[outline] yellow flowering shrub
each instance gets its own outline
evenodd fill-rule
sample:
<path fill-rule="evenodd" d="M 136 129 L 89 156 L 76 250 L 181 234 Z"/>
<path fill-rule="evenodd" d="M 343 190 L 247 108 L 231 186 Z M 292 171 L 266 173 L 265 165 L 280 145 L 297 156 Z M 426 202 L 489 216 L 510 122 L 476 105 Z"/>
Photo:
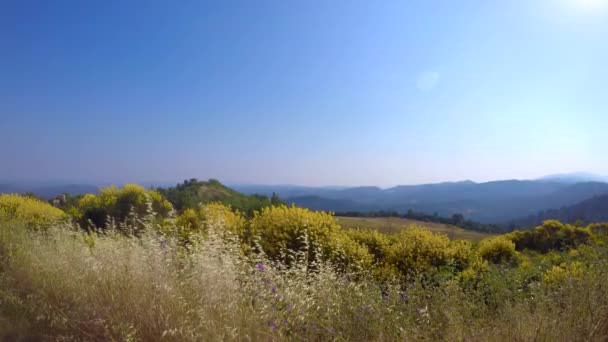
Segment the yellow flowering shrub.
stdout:
<path fill-rule="evenodd" d="M 36 228 L 44 228 L 66 217 L 66 215 L 63 211 L 37 199 L 30 197 L 13 194 L 0 194 L 0 219 L 11 220 L 17 220 L 23 222 L 29 227 Z"/>
<path fill-rule="evenodd" d="M 400 272 L 404 274 L 413 274 L 435 269 L 439 267 L 448 265 L 452 260 L 449 249 L 450 245 L 450 240 L 446 235 L 440 234 L 435 234 L 425 229 L 413 227 L 402 231 L 394 237 L 395 241 L 389 248 L 387 259 L 389 263 L 395 265 Z"/>
<path fill-rule="evenodd" d="M 447 252 L 452 261 L 452 265 L 458 270 L 462 270 L 466 268 L 474 261 L 479 258 L 475 254 L 473 249 L 473 245 L 470 241 L 464 240 L 453 240 L 455 241 L 450 241 L 450 245 Z"/>
<path fill-rule="evenodd" d="M 199 214 L 193 209 L 186 209 L 179 215 L 178 215 L 175 221 L 175 226 L 178 228 L 176 233 L 180 236 L 187 236 L 196 233 L 201 232 L 203 227 L 203 223 L 201 219 Z"/>
<path fill-rule="evenodd" d="M 506 263 L 517 262 L 518 254 L 515 248 L 515 243 L 505 236 L 499 236 L 493 238 L 485 239 L 480 242 L 477 251 L 479 256 L 485 260 L 494 263 Z"/>
<path fill-rule="evenodd" d="M 198 210 L 192 209 L 186 209 L 176 218 L 176 225 L 181 233 L 194 234 L 204 233 L 211 229 L 216 229 L 217 232 L 225 231 L 240 237 L 245 233 L 246 221 L 239 211 L 234 211 L 228 206 L 218 203 L 211 203 L 201 206 Z"/>
<path fill-rule="evenodd" d="M 256 213 L 250 222 L 251 234 L 259 236 L 262 249 L 270 257 L 276 259 L 281 257 L 284 252 L 307 252 L 310 260 L 314 260 L 318 257 L 334 261 L 341 266 L 354 266 L 363 267 L 371 263 L 372 257 L 365 247 L 358 244 L 351 238 L 344 233 L 331 214 L 323 212 L 316 212 L 293 206 L 283 206 L 267 207 Z M 316 254 L 321 251 L 321 255 Z"/>
<path fill-rule="evenodd" d="M 366 247 L 369 251 L 374 257 L 376 262 L 382 262 L 386 258 L 388 251 L 389 247 L 392 242 L 389 236 L 378 231 L 373 229 L 351 229 L 345 231 L 347 235 L 351 237 L 355 241 L 360 244 Z"/>
<path fill-rule="evenodd" d="M 543 276 L 543 281 L 546 285 L 553 286 L 562 284 L 571 281 L 575 281 L 581 279 L 584 275 L 586 270 L 585 265 L 577 261 L 575 261 L 568 264 L 564 263 L 558 266 L 554 266 L 550 269 L 545 272 Z"/>
<path fill-rule="evenodd" d="M 202 206 L 199 212 L 203 225 L 203 229 L 218 228 L 223 229 L 237 236 L 241 236 L 245 233 L 246 221 L 240 212 L 232 210 L 231 207 L 218 203 L 211 203 Z"/>
<path fill-rule="evenodd" d="M 516 244 L 517 250 L 533 250 L 545 253 L 554 250 L 562 250 L 576 247 L 593 241 L 593 236 L 591 228 L 583 228 L 568 224 L 563 224 L 557 220 L 547 220 L 541 225 L 531 230 L 513 232 L 505 235 Z"/>
<path fill-rule="evenodd" d="M 163 218 L 168 217 L 173 208 L 170 202 L 163 198 L 161 194 L 154 190 L 147 190 L 139 185 L 127 184 L 123 188 L 119 188 L 112 186 L 102 189 L 98 195 L 91 194 L 87 194 L 82 197 L 78 204 L 78 212 L 77 217 L 81 225 L 88 228 L 91 224 L 96 227 L 101 228 L 105 228 L 109 219 L 114 220 L 119 223 L 124 222 L 132 213 L 139 217 L 143 217 L 152 213 L 157 218 Z"/>

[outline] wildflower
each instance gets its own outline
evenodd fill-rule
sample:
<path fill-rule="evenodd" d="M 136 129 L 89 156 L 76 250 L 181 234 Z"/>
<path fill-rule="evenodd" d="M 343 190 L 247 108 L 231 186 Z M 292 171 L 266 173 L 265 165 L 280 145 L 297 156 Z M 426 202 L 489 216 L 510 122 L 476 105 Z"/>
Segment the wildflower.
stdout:
<path fill-rule="evenodd" d="M 266 270 L 266 267 L 263 263 L 259 262 L 256 264 L 256 268 L 258 271 L 262 271 L 262 272 Z"/>
<path fill-rule="evenodd" d="M 428 306 L 426 306 L 422 308 L 418 308 L 417 310 L 420 315 L 424 315 L 426 314 L 428 310 Z"/>

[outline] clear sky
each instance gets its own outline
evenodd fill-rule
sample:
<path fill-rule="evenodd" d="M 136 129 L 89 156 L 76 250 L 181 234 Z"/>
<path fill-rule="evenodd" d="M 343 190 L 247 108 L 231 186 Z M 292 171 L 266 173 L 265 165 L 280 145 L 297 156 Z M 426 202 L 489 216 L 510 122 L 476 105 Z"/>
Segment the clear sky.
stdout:
<path fill-rule="evenodd" d="M 187 178 L 216 178 L 229 183 L 328 185 L 391 185 L 467 179 L 478 180 L 533 178 L 556 172 L 587 171 L 608 175 L 608 0 L 349 1 L 49 1 L 5 0 L 0 3 L 0 179 L 57 179 L 106 182 L 139 181 L 172 181 Z"/>

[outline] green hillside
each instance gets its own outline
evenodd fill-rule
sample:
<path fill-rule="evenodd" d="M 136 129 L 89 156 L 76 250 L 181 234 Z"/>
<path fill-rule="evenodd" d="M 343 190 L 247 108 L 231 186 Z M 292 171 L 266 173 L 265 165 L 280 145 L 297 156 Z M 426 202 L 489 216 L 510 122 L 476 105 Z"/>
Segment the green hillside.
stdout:
<path fill-rule="evenodd" d="M 245 195 L 227 187 L 217 180 L 213 179 L 206 181 L 200 181 L 194 178 L 169 188 L 158 188 L 157 190 L 171 202 L 176 210 L 181 211 L 190 208 L 195 208 L 205 203 L 218 202 L 229 205 L 233 208 L 249 214 L 273 203 L 279 203 L 278 197 L 274 196 L 272 198 L 262 195 Z"/>

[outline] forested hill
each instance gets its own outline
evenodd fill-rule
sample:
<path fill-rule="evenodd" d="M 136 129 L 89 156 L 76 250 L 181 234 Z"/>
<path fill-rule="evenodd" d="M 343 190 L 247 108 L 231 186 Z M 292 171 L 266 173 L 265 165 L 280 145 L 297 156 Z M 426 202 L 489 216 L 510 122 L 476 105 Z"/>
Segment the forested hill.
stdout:
<path fill-rule="evenodd" d="M 531 215 L 521 219 L 515 220 L 511 223 L 511 226 L 524 227 L 531 227 L 539 224 L 546 220 L 552 219 L 556 219 L 566 223 L 573 223 L 580 222 L 586 224 L 596 222 L 608 222 L 608 194 L 594 197 L 571 206 L 566 206 L 559 209 L 554 209 L 541 211 L 535 215 Z"/>
<path fill-rule="evenodd" d="M 336 211 L 358 211 L 363 212 L 383 210 L 390 210 L 405 214 L 410 210 L 427 213 L 437 213 L 441 216 L 450 217 L 456 214 L 462 214 L 467 219 L 490 224 L 505 224 L 514 220 L 536 214 L 540 211 L 571 206 L 596 196 L 608 194 L 608 183 L 592 181 L 576 182 L 569 182 L 560 179 L 556 180 L 511 180 L 476 183 L 470 181 L 394 187 L 386 189 L 376 187 L 332 188 L 323 188 L 284 186 L 258 186 L 254 187 L 236 186 L 236 190 L 247 193 L 255 192 L 268 194 L 275 192 L 288 203 L 294 203 L 299 206 L 317 210 Z"/>
<path fill-rule="evenodd" d="M 164 188 L 157 188 L 157 190 L 171 202 L 176 210 L 181 211 L 188 208 L 196 208 L 202 203 L 219 202 L 229 205 L 234 208 L 246 213 L 251 213 L 254 211 L 270 205 L 280 203 L 280 201 L 276 195 L 270 197 L 263 195 L 254 194 L 250 195 L 243 194 L 225 186 L 217 180 L 213 179 L 206 181 L 200 181 L 194 178 L 178 184 L 174 187 Z"/>

